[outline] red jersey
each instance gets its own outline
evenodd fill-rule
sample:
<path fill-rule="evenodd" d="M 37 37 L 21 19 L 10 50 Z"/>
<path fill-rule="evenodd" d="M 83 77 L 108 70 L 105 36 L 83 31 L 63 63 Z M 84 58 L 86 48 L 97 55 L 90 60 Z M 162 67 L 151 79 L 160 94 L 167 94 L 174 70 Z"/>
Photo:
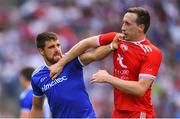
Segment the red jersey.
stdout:
<path fill-rule="evenodd" d="M 157 75 L 161 62 L 162 58 L 162 54 L 160 50 L 152 44 L 151 44 L 149 40 L 145 38 L 141 41 L 136 41 L 136 42 L 121 40 L 118 44 L 118 48 L 114 53 L 113 59 L 114 65 L 114 69 L 113 74 L 114 76 L 124 80 L 134 81 L 138 81 L 140 77 L 141 78 L 148 78 L 155 79 Z M 116 88 L 114 88 L 114 102 L 115 110 L 137 111 L 143 112 L 144 111 L 146 112 L 151 111 L 152 113 L 153 107 L 151 101 L 151 91 L 152 85 L 151 85 L 146 92 L 144 96 L 141 97 L 129 94 L 126 93 L 121 91 Z M 111 43 L 114 38 L 116 34 L 115 32 L 111 32 L 109 33 L 103 34 L 99 36 L 99 41 L 100 45 L 105 45 Z"/>

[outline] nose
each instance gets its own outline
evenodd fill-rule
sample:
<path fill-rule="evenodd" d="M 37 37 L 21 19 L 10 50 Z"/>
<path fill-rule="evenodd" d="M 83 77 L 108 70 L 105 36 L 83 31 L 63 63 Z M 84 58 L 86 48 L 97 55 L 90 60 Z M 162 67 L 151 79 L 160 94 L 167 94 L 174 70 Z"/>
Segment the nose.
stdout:
<path fill-rule="evenodd" d="M 59 46 L 55 46 L 55 50 L 56 52 L 60 50 L 60 47 Z"/>
<path fill-rule="evenodd" d="M 125 25 L 123 23 L 121 28 L 122 32 L 125 31 Z"/>

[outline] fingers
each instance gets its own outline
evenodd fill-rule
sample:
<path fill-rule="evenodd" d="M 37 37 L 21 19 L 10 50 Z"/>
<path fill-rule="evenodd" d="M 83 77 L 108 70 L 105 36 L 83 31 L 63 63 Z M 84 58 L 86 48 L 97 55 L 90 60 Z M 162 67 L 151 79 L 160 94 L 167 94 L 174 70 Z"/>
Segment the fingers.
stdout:
<path fill-rule="evenodd" d="M 53 80 L 57 78 L 59 74 L 55 74 L 52 76 L 52 80 Z"/>
<path fill-rule="evenodd" d="M 91 80 L 91 82 L 92 84 L 96 82 L 96 74 L 93 74 Z"/>
<path fill-rule="evenodd" d="M 122 39 L 120 40 L 124 39 L 124 34 L 120 33 L 118 33 L 117 36 L 119 40 Z"/>
<path fill-rule="evenodd" d="M 58 77 L 59 73 L 57 73 L 53 72 L 55 73 L 51 72 L 50 75 L 51 79 L 53 80 Z"/>

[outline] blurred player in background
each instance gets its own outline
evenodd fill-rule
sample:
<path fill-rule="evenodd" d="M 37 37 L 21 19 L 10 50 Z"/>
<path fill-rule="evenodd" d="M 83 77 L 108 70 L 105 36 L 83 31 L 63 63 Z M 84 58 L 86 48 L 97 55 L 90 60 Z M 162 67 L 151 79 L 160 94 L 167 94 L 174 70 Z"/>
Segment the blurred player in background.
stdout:
<path fill-rule="evenodd" d="M 50 67 L 51 73 L 51 77 L 55 77 L 62 70 L 64 65 L 78 55 L 83 52 L 90 47 L 95 47 L 111 43 L 115 36 L 119 39 L 118 45 L 111 45 L 112 49 L 114 49 L 114 67 L 113 76 L 108 73 L 104 70 L 101 70 L 94 74 L 92 78 L 92 83 L 107 83 L 111 84 L 114 88 L 114 109 L 112 117 L 125 118 L 151 118 L 155 116 L 154 112 L 151 97 L 152 84 L 156 77 L 161 63 L 162 57 L 161 51 L 148 40 L 145 35 L 149 27 L 150 23 L 150 16 L 147 10 L 143 8 L 139 7 L 135 7 L 127 10 L 123 18 L 123 22 L 121 30 L 122 30 L 122 34 L 114 32 L 103 34 L 85 39 L 72 48 L 72 50 L 55 65 Z"/>
<path fill-rule="evenodd" d="M 53 81 L 50 77 L 50 73 L 48 69 L 49 67 L 50 66 L 56 63 L 62 58 L 61 45 L 55 33 L 49 32 L 44 32 L 40 34 L 39 33 L 36 39 L 36 45 L 40 53 L 43 57 L 46 64 L 36 70 L 35 71 L 32 76 L 32 84 L 34 96 L 33 97 L 33 104 L 32 108 L 31 117 L 42 117 L 42 106 L 44 98 L 44 93 L 47 97 L 49 103 L 53 118 L 63 117 L 64 118 L 72 117 L 81 118 L 94 118 L 96 117 L 91 103 L 88 95 L 85 88 L 83 75 L 83 71 L 82 67 L 96 60 L 100 60 L 109 54 L 112 50 L 109 46 L 109 45 L 98 48 L 93 51 L 86 52 L 79 54 L 80 56 L 75 58 L 65 66 L 61 74 L 57 76 L 58 77 L 54 80 Z"/>
<path fill-rule="evenodd" d="M 26 67 L 22 69 L 20 73 L 20 77 L 19 77 L 21 85 L 24 89 L 24 90 L 20 95 L 20 106 L 21 110 L 20 114 L 20 118 L 30 118 L 30 113 L 32 105 L 33 89 L 32 91 L 31 81 L 31 77 L 34 70 L 34 68 L 32 67 Z M 47 104 L 47 99 L 45 99 L 44 108 L 43 106 L 44 111 L 43 109 L 44 113 L 44 118 L 50 118 L 51 116 L 51 114 L 48 103 Z"/>
<path fill-rule="evenodd" d="M 27 67 L 23 69 L 22 69 L 20 73 L 20 82 L 22 86 L 24 89 L 25 90 L 21 93 L 20 98 L 20 106 L 21 110 L 20 114 L 20 118 L 28 118 L 30 117 L 30 113 L 32 105 L 32 95 L 33 93 L 31 85 L 31 76 L 34 70 L 35 69 L 31 67 Z"/>

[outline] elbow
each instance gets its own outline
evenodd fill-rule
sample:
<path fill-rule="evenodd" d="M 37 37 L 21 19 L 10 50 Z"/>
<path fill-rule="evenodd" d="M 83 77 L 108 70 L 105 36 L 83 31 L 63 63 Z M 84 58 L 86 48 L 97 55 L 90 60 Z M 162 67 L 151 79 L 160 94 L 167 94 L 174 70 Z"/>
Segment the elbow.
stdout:
<path fill-rule="evenodd" d="M 143 97 L 145 94 L 146 90 L 142 88 L 139 89 L 139 90 L 135 92 L 135 95 L 139 97 Z"/>

